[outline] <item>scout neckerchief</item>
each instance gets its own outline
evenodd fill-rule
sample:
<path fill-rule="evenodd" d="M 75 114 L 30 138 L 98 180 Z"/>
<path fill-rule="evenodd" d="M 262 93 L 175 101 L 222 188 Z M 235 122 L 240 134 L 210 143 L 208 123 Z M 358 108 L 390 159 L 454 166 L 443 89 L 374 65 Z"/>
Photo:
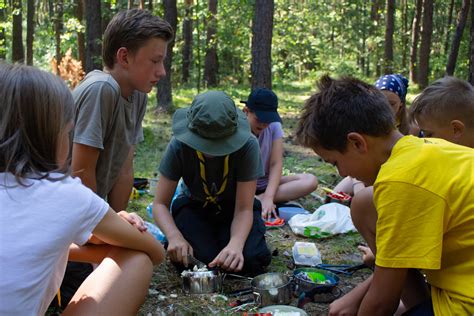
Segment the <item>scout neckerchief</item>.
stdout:
<path fill-rule="evenodd" d="M 206 201 L 203 207 L 206 207 L 209 202 L 215 204 L 220 211 L 221 208 L 217 201 L 218 196 L 223 193 L 226 187 L 227 182 L 228 178 L 228 167 L 229 155 L 225 155 L 224 162 L 223 181 L 219 190 L 215 194 L 211 194 L 207 184 L 206 178 L 205 165 L 205 159 L 203 155 L 200 151 L 196 151 L 200 166 L 200 176 L 202 181 L 204 192 L 206 196 Z"/>

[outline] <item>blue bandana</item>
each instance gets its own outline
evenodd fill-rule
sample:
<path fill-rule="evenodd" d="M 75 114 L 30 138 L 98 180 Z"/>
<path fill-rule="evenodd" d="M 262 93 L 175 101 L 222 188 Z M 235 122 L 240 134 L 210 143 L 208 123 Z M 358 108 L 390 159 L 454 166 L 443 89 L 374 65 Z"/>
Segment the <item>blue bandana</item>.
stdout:
<path fill-rule="evenodd" d="M 397 94 L 401 101 L 405 103 L 406 96 L 408 87 L 408 81 L 405 77 L 400 74 L 391 74 L 389 75 L 383 75 L 376 81 L 375 85 L 378 89 L 383 90 L 387 90 Z"/>

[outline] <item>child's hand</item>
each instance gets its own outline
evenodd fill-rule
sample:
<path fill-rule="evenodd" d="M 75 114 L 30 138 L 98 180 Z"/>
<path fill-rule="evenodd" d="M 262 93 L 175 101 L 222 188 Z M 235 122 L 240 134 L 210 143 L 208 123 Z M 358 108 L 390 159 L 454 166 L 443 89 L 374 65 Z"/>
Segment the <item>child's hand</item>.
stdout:
<path fill-rule="evenodd" d="M 193 249 L 189 243 L 181 236 L 173 238 L 172 237 L 168 238 L 168 245 L 167 252 L 171 260 L 171 261 L 183 264 L 186 268 L 188 265 L 188 254 L 193 255 Z"/>
<path fill-rule="evenodd" d="M 212 262 L 210 262 L 208 266 L 211 268 L 218 267 L 226 271 L 230 271 L 235 272 L 241 271 L 243 267 L 244 261 L 242 250 L 231 246 L 232 245 L 227 245 L 217 256 Z"/>
<path fill-rule="evenodd" d="M 144 223 L 144 221 L 138 214 L 134 213 L 129 213 L 123 210 L 117 213 L 123 219 L 130 223 L 131 225 L 135 227 L 141 232 L 145 232 L 147 229 Z"/>
<path fill-rule="evenodd" d="M 269 198 L 268 198 L 263 195 L 261 199 L 260 199 L 262 206 L 262 219 L 266 221 L 270 220 L 272 217 L 276 218 L 278 217 L 276 213 L 276 206 L 273 202 L 273 199 Z"/>
<path fill-rule="evenodd" d="M 362 253 L 362 259 L 365 265 L 370 266 L 368 267 L 373 267 L 375 263 L 375 257 L 373 253 L 370 248 L 365 246 L 359 245 L 358 248 Z"/>

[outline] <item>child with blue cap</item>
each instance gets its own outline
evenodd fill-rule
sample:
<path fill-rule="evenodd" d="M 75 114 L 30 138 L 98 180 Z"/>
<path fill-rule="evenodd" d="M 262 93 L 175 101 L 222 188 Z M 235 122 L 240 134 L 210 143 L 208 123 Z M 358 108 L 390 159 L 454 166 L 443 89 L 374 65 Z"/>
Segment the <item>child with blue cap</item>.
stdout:
<path fill-rule="evenodd" d="M 243 111 L 246 115 L 249 122 L 252 133 L 258 138 L 261 156 L 264 167 L 265 175 L 257 180 L 257 189 L 256 193 L 257 197 L 262 203 L 262 217 L 267 220 L 273 216 L 278 217 L 276 211 L 276 204 L 285 202 L 305 196 L 315 190 L 318 184 L 317 179 L 314 175 L 308 174 L 294 174 L 286 176 L 282 176 L 283 161 L 283 136 L 282 121 L 277 111 L 278 105 L 278 97 L 272 90 L 264 88 L 259 88 L 252 91 L 249 96 L 247 101 L 240 101 L 246 104 Z"/>

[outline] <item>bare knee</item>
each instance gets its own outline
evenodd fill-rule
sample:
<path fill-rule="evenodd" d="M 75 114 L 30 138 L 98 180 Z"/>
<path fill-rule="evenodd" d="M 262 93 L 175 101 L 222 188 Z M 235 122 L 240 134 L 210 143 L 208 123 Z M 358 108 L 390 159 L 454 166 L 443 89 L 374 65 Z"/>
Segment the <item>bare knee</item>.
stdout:
<path fill-rule="evenodd" d="M 306 181 L 308 184 L 309 189 L 310 187 L 310 192 L 315 191 L 318 185 L 318 182 L 317 177 L 311 174 L 304 174 Z"/>
<path fill-rule="evenodd" d="M 311 174 L 307 174 L 306 173 L 302 174 L 298 174 L 299 182 L 301 183 L 301 187 L 304 188 L 305 193 L 302 195 L 307 195 L 317 189 L 318 183 L 317 177 Z"/>
<path fill-rule="evenodd" d="M 153 265 L 149 257 L 145 253 L 122 248 L 114 248 L 88 278 L 83 283 L 76 293 L 65 311 L 64 315 L 91 315 L 100 313 L 104 314 L 115 315 L 119 314 L 132 315 L 136 314 L 139 308 L 144 301 L 147 294 L 153 271 Z"/>

